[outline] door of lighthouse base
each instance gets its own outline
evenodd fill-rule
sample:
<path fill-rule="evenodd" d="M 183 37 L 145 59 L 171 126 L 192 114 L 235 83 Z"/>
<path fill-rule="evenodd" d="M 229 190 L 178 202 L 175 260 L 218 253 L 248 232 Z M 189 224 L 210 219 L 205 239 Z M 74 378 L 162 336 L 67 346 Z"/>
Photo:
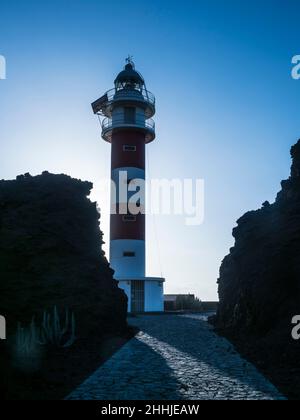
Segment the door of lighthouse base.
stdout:
<path fill-rule="evenodd" d="M 145 311 L 145 282 L 143 281 L 138 280 L 134 280 L 132 281 L 131 282 L 131 312 L 138 313 L 140 313 Z"/>

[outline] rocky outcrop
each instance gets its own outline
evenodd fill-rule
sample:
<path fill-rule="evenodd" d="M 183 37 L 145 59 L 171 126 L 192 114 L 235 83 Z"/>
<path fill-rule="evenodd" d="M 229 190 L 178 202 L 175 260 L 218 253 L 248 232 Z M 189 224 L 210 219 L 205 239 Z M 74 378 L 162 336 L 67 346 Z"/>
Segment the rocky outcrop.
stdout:
<path fill-rule="evenodd" d="M 282 182 L 282 188 L 273 204 L 265 202 L 260 210 L 249 212 L 239 219 L 233 233 L 235 244 L 223 261 L 220 271 L 219 286 L 219 294 L 220 302 L 216 320 L 217 327 L 239 339 L 242 349 L 251 342 L 253 352 L 258 351 L 261 363 L 266 365 L 270 362 L 275 370 L 280 364 L 282 369 L 300 367 L 300 343 L 291 339 L 291 321 L 293 316 L 300 313 L 300 141 L 290 150 L 293 161 L 290 178 Z"/>
<path fill-rule="evenodd" d="M 55 305 L 61 312 L 68 308 L 75 314 L 78 340 L 88 340 L 90 336 L 126 330 L 127 297 L 119 288 L 102 250 L 102 234 L 99 228 L 99 220 L 100 216 L 95 204 L 88 199 L 93 184 L 70 178 L 65 175 L 54 175 L 46 172 L 39 176 L 32 177 L 28 174 L 19 177 L 13 181 L 0 181 L 0 313 L 5 316 L 7 321 L 8 335 L 14 334 L 19 321 L 26 326 L 34 315 L 38 319 L 45 310 L 51 311 Z"/>
<path fill-rule="evenodd" d="M 284 320 L 288 321 L 287 329 L 289 328 L 292 317 L 300 311 L 300 140 L 291 150 L 293 161 L 291 176 L 288 180 L 282 182 L 282 189 L 279 193 L 274 204 L 264 203 L 261 209 L 247 213 L 237 221 L 238 226 L 233 230 L 235 245 L 223 262 L 220 270 L 219 289 L 220 304 L 218 314 L 218 324 L 224 328 L 245 329 L 252 329 L 257 332 L 266 332 Z"/>

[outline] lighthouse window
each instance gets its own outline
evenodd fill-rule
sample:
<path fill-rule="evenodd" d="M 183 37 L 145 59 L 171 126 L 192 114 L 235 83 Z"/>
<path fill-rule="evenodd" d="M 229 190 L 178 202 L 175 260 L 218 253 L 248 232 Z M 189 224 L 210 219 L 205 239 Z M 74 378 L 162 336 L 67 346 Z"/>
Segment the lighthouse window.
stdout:
<path fill-rule="evenodd" d="M 123 145 L 123 151 L 126 152 L 136 152 L 136 146 L 128 145 Z"/>
<path fill-rule="evenodd" d="M 124 215 L 123 218 L 123 222 L 135 222 L 136 220 L 136 216 L 132 215 Z"/>
<path fill-rule="evenodd" d="M 123 257 L 135 257 L 135 252 L 131 252 L 127 251 L 123 253 Z"/>

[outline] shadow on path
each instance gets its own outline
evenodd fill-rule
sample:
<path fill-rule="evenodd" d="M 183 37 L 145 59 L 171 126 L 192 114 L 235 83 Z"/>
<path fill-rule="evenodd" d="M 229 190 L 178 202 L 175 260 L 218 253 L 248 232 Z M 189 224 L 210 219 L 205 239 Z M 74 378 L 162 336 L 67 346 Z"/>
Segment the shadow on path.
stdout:
<path fill-rule="evenodd" d="M 145 400 L 149 399 L 158 400 L 177 400 L 182 398 L 178 391 L 180 387 L 171 369 L 167 364 L 163 357 L 161 356 L 150 347 L 137 338 L 134 338 L 118 352 L 108 361 L 102 366 L 66 399 L 72 400 Z"/>
<path fill-rule="evenodd" d="M 246 400 L 279 399 L 283 398 L 272 384 L 265 379 L 254 367 L 239 356 L 235 351 L 232 345 L 225 339 L 216 335 L 205 321 L 189 317 L 172 315 L 149 316 L 130 318 L 130 324 L 139 328 L 140 332 L 68 397 L 68 399 L 125 400 L 197 400 L 239 399 Z"/>
<path fill-rule="evenodd" d="M 143 316 L 132 319 L 131 323 L 139 327 L 146 337 L 151 337 L 151 341 L 144 337 L 143 341 L 160 353 L 171 368 L 175 377 L 181 385 L 181 394 L 184 398 L 225 399 L 279 399 L 283 398 L 274 386 L 249 363 L 238 355 L 232 344 L 222 337 L 215 334 L 210 326 L 204 320 L 186 316 L 171 316 L 165 315 L 156 317 L 152 316 Z M 155 340 L 157 345 L 152 345 Z"/>

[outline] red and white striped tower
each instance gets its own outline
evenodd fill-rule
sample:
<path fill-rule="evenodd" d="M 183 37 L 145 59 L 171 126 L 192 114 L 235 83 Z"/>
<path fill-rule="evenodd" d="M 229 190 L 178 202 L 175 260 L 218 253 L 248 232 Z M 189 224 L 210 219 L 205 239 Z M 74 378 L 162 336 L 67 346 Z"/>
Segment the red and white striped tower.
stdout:
<path fill-rule="evenodd" d="M 114 194 L 112 194 L 112 209 L 116 208 L 116 214 L 111 214 L 110 227 L 110 263 L 115 272 L 115 278 L 119 281 L 119 285 L 126 293 L 128 297 L 128 312 L 163 312 L 163 278 L 146 277 L 145 262 L 145 215 L 143 211 L 145 200 L 144 194 L 140 201 L 141 211 L 137 214 L 133 214 L 128 207 L 129 198 L 139 190 L 128 192 L 127 188 L 129 184 L 134 185 L 134 180 L 145 180 L 145 145 L 155 140 L 155 124 L 152 118 L 155 113 L 155 97 L 146 88 L 144 79 L 135 69 L 134 63 L 128 58 L 124 70 L 120 72 L 114 82 L 115 88 L 107 92 L 98 100 L 92 104 L 93 109 L 95 114 L 105 117 L 102 121 L 102 138 L 112 144 L 111 161 L 111 178 L 116 188 L 116 203 Z"/>

